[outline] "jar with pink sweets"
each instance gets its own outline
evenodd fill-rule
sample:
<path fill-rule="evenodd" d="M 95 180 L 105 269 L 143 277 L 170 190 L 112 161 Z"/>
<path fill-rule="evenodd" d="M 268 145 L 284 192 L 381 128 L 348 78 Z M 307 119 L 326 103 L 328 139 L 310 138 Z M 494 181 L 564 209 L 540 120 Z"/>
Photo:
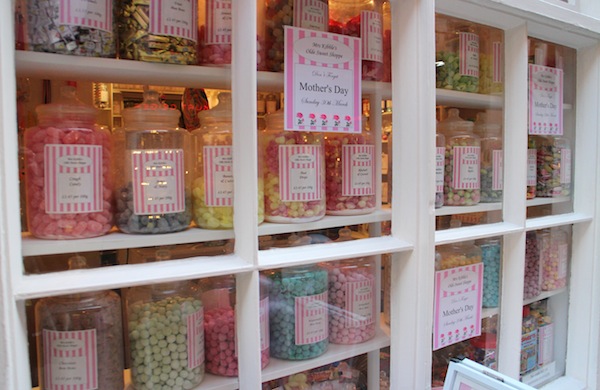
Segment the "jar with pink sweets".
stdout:
<path fill-rule="evenodd" d="M 383 21 L 382 0 L 330 0 L 329 5 L 329 32 L 361 38 L 362 66 L 362 80 L 381 81 L 384 79 L 384 74 L 383 27 Z"/>
<path fill-rule="evenodd" d="M 538 241 L 540 257 L 541 277 L 541 287 L 542 291 L 552 291 L 566 286 L 568 269 L 569 245 L 567 232 L 559 228 L 544 229 L 538 233 Z"/>
<path fill-rule="evenodd" d="M 193 204 L 193 219 L 198 227 L 208 229 L 233 229 L 233 190 L 234 180 L 233 176 L 232 129 L 232 119 L 231 92 L 221 92 L 218 96 L 219 104 L 209 110 L 201 111 L 198 115 L 201 127 L 192 132 L 195 146 L 196 177 L 192 184 Z M 259 157 L 258 202 L 258 222 L 261 223 L 264 219 L 264 196 L 262 174 L 262 162 Z"/>
<path fill-rule="evenodd" d="M 85 105 L 77 99 L 75 86 L 64 86 L 61 91 L 62 96 L 60 102 L 37 106 L 38 126 L 27 129 L 24 137 L 26 173 L 25 178 L 28 230 L 36 237 L 48 239 L 72 239 L 93 237 L 103 235 L 111 229 L 113 221 L 111 162 L 112 151 L 110 133 L 96 124 L 97 112 L 95 108 Z"/>
<path fill-rule="evenodd" d="M 375 262 L 366 258 L 359 258 L 326 263 L 322 266 L 328 270 L 329 322 L 329 339 L 331 343 L 340 344 L 357 344 L 372 339 L 375 335 L 376 295 Z"/>
<path fill-rule="evenodd" d="M 284 37 L 284 27 L 285 25 L 320 31 L 327 31 L 328 27 L 328 0 L 266 0 L 266 34 L 267 70 L 278 72 L 284 70 L 284 50 L 285 46 Z"/>
<path fill-rule="evenodd" d="M 375 147 L 372 135 L 369 128 L 367 118 L 362 117 L 363 130 L 361 134 L 341 133 L 326 133 L 325 138 L 325 156 L 327 181 L 326 186 L 327 206 L 326 213 L 330 215 L 355 215 L 366 214 L 374 211 L 376 206 L 375 201 Z"/>
<path fill-rule="evenodd" d="M 316 221 L 324 217 L 326 204 L 325 189 L 325 165 L 324 158 L 323 137 L 321 133 L 297 131 L 285 131 L 284 126 L 284 111 L 280 110 L 266 116 L 267 128 L 261 133 L 260 140 L 264 158 L 264 195 L 265 220 L 269 222 L 282 223 L 299 223 Z"/>

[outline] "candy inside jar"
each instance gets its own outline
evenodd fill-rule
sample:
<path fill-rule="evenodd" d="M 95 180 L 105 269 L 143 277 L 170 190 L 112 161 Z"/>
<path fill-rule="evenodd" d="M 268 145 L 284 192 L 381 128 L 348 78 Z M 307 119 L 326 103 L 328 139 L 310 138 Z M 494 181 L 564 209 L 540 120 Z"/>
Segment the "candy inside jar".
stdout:
<path fill-rule="evenodd" d="M 502 201 L 503 187 L 503 144 L 501 120 L 499 117 L 500 111 L 489 111 L 486 113 L 479 113 L 474 128 L 475 133 L 480 136 L 481 148 L 480 174 L 481 200 L 482 203 L 498 202 Z"/>
<path fill-rule="evenodd" d="M 193 215 L 195 223 L 199 227 L 209 229 L 231 229 L 233 225 L 233 188 L 234 184 L 233 171 L 232 136 L 232 119 L 231 94 L 227 92 L 222 92 L 218 94 L 219 104 L 210 110 L 202 111 L 198 115 L 201 127 L 192 132 L 195 146 L 196 177 L 192 183 L 193 201 Z M 262 161 L 259 157 L 258 202 L 258 224 L 264 220 L 264 189 L 262 175 Z"/>
<path fill-rule="evenodd" d="M 325 169 L 323 143 L 323 137 L 321 133 L 316 133 L 296 131 L 285 131 L 283 127 L 283 110 L 266 116 L 267 128 L 260 136 L 261 148 L 264 160 L 264 198 L 265 220 L 269 222 L 282 223 L 298 223 L 315 221 L 321 219 L 325 214 L 326 199 L 325 194 Z"/>
<path fill-rule="evenodd" d="M 571 166 L 572 159 L 570 143 L 568 139 L 560 136 L 537 136 L 535 141 L 537 153 L 537 178 L 536 197 L 552 197 L 569 196 L 571 193 Z"/>
<path fill-rule="evenodd" d="M 524 276 L 524 299 L 530 299 L 538 296 L 541 292 L 540 258 L 539 246 L 538 241 L 537 232 L 531 231 L 526 233 L 525 267 Z"/>
<path fill-rule="evenodd" d="M 112 173 L 110 167 L 112 159 L 112 146 L 110 133 L 96 124 L 97 111 L 92 107 L 86 106 L 77 99 L 75 86 L 64 86 L 61 91 L 62 96 L 59 102 L 36 107 L 39 125 L 26 130 L 24 138 L 26 200 L 28 227 L 31 234 L 39 238 L 54 239 L 70 239 L 95 237 L 105 234 L 111 229 L 113 221 Z"/>
<path fill-rule="evenodd" d="M 375 146 L 368 125 L 367 119 L 363 117 L 363 130 L 361 134 L 339 133 L 329 133 L 325 135 L 325 158 L 327 179 L 326 184 L 326 213 L 332 215 L 353 215 L 366 214 L 375 210 Z"/>

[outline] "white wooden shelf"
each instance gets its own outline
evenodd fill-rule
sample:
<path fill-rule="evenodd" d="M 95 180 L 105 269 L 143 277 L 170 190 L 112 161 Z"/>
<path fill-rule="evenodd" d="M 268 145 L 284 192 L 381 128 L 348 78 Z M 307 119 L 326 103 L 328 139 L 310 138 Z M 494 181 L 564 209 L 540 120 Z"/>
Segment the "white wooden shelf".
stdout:
<path fill-rule="evenodd" d="M 210 374 L 206 373 L 204 378 L 200 385 L 194 388 L 193 390 L 235 390 L 239 388 L 239 381 L 237 377 L 223 377 Z M 135 390 L 131 383 L 130 374 L 130 370 L 125 370 L 124 375 L 125 382 L 125 386 L 124 390 Z"/>
<path fill-rule="evenodd" d="M 558 226 L 581 223 L 591 222 L 594 218 L 590 215 L 581 213 L 577 213 L 569 213 L 533 218 L 527 219 L 526 224 L 526 230 L 529 231 L 536 230 Z"/>
<path fill-rule="evenodd" d="M 470 206 L 444 206 L 435 210 L 436 216 L 457 215 L 481 212 L 486 212 L 502 210 L 502 203 L 498 202 L 493 203 L 480 203 L 476 205 Z"/>
<path fill-rule="evenodd" d="M 542 197 L 537 197 L 533 199 L 530 199 L 526 201 L 526 206 L 529 207 L 545 205 L 566 203 L 571 201 L 571 198 L 568 196 L 561 196 L 559 197 L 548 197 L 550 198 Z"/>
<path fill-rule="evenodd" d="M 544 291 L 537 296 L 529 299 L 525 299 L 523 302 L 523 306 L 528 305 L 534 302 L 540 301 L 563 293 L 567 291 L 567 290 L 566 286 L 562 288 L 550 291 Z"/>
<path fill-rule="evenodd" d="M 488 109 L 495 108 L 500 109 L 503 105 L 503 95 L 490 95 L 457 91 L 438 88 L 436 90 L 436 104 L 439 105 L 464 108 L 469 108 Z"/>
<path fill-rule="evenodd" d="M 522 227 L 511 223 L 502 222 L 500 223 L 477 225 L 470 226 L 437 231 L 435 233 L 435 244 L 440 245 L 469 240 L 473 240 L 491 237 L 502 236 L 507 234 L 518 233 L 524 230 Z"/>
<path fill-rule="evenodd" d="M 483 318 L 488 318 L 499 314 L 499 308 L 497 307 L 493 308 L 482 308 L 482 312 L 481 316 L 483 320 Z"/>
<path fill-rule="evenodd" d="M 330 343 L 326 352 L 322 355 L 313 359 L 297 361 L 289 361 L 278 359 L 271 357 L 269 365 L 262 371 L 262 382 L 284 377 L 292 374 L 311 369 L 342 360 L 390 346 L 390 340 L 383 330 L 379 329 L 373 339 L 360 344 L 348 345 L 334 344 Z"/>

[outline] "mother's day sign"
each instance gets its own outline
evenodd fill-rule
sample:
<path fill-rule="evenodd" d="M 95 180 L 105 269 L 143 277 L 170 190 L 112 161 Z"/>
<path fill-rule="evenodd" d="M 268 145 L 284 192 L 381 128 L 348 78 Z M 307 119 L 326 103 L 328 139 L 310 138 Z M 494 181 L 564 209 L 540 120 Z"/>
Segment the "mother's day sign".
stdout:
<path fill-rule="evenodd" d="M 563 135 L 563 71 L 560 69 L 533 64 L 529 64 L 529 134 L 534 135 Z"/>
<path fill-rule="evenodd" d="M 360 39 L 336 34 L 285 26 L 285 66 L 284 70 L 285 84 L 284 89 L 285 95 L 284 128 L 288 130 L 303 131 L 344 132 L 361 133 L 361 76 Z"/>
<path fill-rule="evenodd" d="M 433 336 L 433 351 L 482 334 L 481 333 L 481 315 L 483 272 L 483 263 L 443 270 L 436 272 L 435 277 L 434 315 Z"/>

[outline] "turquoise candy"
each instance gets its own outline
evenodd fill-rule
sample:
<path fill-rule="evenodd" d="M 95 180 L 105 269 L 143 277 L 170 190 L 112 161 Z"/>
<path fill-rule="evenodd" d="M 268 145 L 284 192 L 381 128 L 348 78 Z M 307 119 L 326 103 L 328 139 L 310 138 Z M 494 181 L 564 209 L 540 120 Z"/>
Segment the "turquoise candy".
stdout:
<path fill-rule="evenodd" d="M 493 307 L 498 307 L 499 298 L 500 282 L 501 247 L 499 240 L 498 242 L 488 243 L 479 245 L 482 251 L 482 261 L 484 265 L 482 306 L 490 308 Z"/>

